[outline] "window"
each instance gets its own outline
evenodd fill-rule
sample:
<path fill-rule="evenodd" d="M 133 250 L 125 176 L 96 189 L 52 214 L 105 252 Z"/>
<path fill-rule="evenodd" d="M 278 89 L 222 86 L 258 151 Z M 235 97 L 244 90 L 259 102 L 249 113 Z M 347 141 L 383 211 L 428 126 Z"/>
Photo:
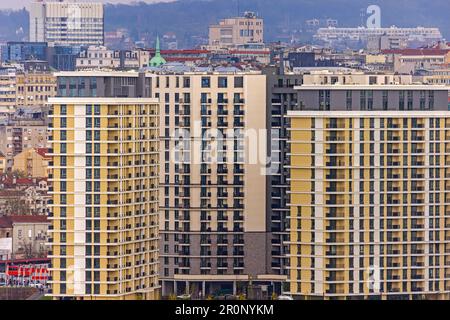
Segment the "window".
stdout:
<path fill-rule="evenodd" d="M 234 87 L 237 88 L 243 88 L 244 86 L 244 78 L 242 77 L 235 77 L 234 80 Z"/>
<path fill-rule="evenodd" d="M 190 78 L 188 77 L 184 77 L 183 80 L 183 87 L 186 88 L 190 88 Z"/>
<path fill-rule="evenodd" d="M 221 88 L 227 88 L 228 86 L 228 84 L 227 77 L 219 77 L 218 80 L 218 87 Z"/>
<path fill-rule="evenodd" d="M 67 144 L 65 143 L 61 143 L 60 150 L 61 153 L 63 154 L 67 153 Z"/>
<path fill-rule="evenodd" d="M 201 87 L 204 88 L 210 88 L 211 86 L 211 84 L 210 77 L 202 77 L 201 80 Z"/>
<path fill-rule="evenodd" d="M 208 97 L 207 93 L 201 93 L 201 103 L 204 104 L 208 103 Z"/>

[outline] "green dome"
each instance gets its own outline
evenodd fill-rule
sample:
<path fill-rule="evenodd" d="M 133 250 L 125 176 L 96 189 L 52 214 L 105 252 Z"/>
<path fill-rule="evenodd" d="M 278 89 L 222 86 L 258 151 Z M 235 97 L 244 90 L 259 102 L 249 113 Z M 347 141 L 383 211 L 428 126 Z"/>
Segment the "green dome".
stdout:
<path fill-rule="evenodd" d="M 158 36 L 156 41 L 156 45 L 155 56 L 150 60 L 149 65 L 151 67 L 158 67 L 167 63 L 165 59 L 161 56 L 160 45 L 159 36 Z"/>

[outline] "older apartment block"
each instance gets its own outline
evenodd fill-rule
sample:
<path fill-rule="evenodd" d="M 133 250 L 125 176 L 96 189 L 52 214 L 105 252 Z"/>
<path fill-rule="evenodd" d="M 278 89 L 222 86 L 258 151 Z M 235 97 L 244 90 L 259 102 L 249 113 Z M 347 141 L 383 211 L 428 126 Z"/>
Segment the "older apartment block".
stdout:
<path fill-rule="evenodd" d="M 218 25 L 211 25 L 209 29 L 209 45 L 212 46 L 225 46 L 223 47 L 242 45 L 250 43 L 264 43 L 264 23 L 263 19 L 257 17 L 255 13 L 251 12 L 246 12 L 243 17 L 230 18 L 221 20 Z"/>

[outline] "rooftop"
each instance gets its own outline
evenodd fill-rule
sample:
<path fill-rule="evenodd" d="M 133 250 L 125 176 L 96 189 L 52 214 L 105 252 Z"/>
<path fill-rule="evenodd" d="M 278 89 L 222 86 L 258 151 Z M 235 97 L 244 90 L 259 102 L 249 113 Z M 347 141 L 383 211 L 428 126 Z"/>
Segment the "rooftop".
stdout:
<path fill-rule="evenodd" d="M 7 187 L 18 186 L 31 186 L 39 184 L 39 182 L 43 181 L 47 181 L 47 179 L 45 178 L 16 178 L 8 177 L 4 176 L 0 181 L 0 185 L 3 185 Z"/>
<path fill-rule="evenodd" d="M 357 90 L 439 90 L 446 91 L 450 90 L 450 87 L 443 85 L 414 84 L 385 84 L 387 85 L 379 84 L 370 85 L 350 84 L 332 84 L 334 85 L 326 84 L 307 84 L 295 87 L 296 90 L 348 90 L 349 88 Z"/>
<path fill-rule="evenodd" d="M 257 74 L 262 73 L 259 71 L 243 70 L 235 66 L 215 66 L 217 67 L 209 66 L 204 67 L 200 66 L 189 66 L 183 63 L 177 62 L 170 62 L 172 63 L 167 63 L 158 67 L 148 67 L 141 70 L 148 73 L 163 74 L 246 74 L 250 73 Z"/>
<path fill-rule="evenodd" d="M 0 228 L 10 228 L 14 226 L 12 225 L 19 224 L 28 224 L 32 223 L 39 224 L 49 223 L 47 216 L 27 215 L 15 215 L 11 216 L 4 216 L 0 217 Z"/>
<path fill-rule="evenodd" d="M 42 157 L 45 158 L 47 158 L 48 148 L 35 148 L 36 153 Z"/>
<path fill-rule="evenodd" d="M 397 54 L 411 56 L 415 56 L 419 55 L 426 56 L 438 56 L 445 55 L 450 52 L 450 49 L 431 49 L 427 48 L 425 49 L 398 49 L 382 50 L 383 55 L 384 54 Z"/>

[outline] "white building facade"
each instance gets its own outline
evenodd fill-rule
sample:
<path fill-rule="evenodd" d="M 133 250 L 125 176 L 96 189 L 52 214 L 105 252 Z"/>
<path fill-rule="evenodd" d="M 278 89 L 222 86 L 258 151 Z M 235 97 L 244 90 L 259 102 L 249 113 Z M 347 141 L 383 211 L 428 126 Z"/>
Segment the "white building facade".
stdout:
<path fill-rule="evenodd" d="M 103 4 L 94 2 L 53 1 L 42 1 L 34 1 L 30 6 L 30 42 L 47 42 L 54 45 L 103 45 L 104 41 L 104 9 Z"/>

